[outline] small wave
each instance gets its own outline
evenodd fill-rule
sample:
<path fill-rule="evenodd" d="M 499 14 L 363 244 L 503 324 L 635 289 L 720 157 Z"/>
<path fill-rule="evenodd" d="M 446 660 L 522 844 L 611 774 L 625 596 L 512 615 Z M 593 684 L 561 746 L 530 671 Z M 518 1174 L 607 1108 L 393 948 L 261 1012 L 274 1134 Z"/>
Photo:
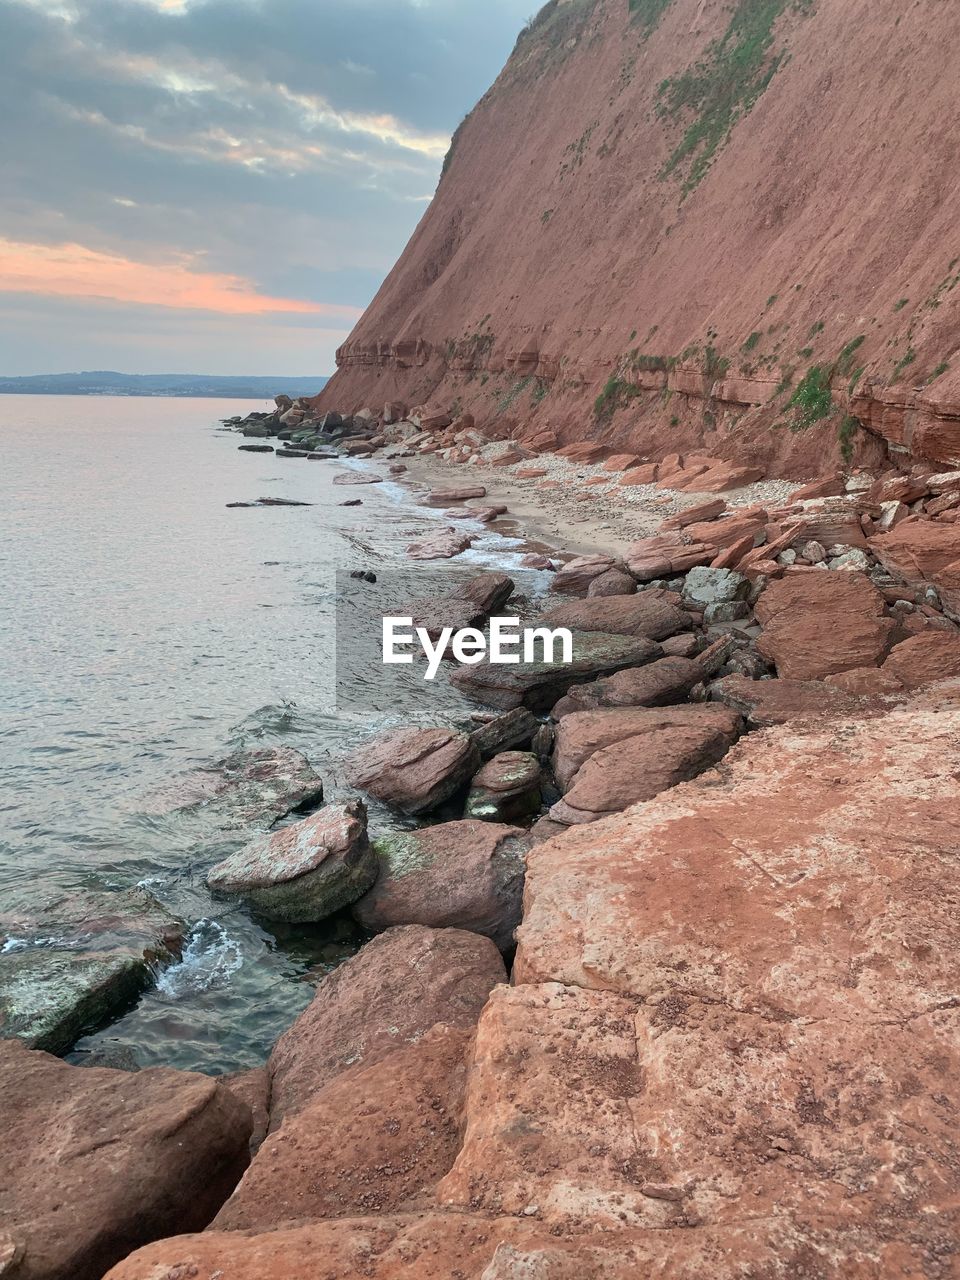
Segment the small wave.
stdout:
<path fill-rule="evenodd" d="M 209 919 L 201 919 L 192 928 L 180 960 L 169 966 L 157 975 L 156 990 L 165 999 L 175 1001 L 227 986 L 231 978 L 244 964 L 240 942 L 230 936 L 219 922 Z"/>
<path fill-rule="evenodd" d="M 36 936 L 24 938 L 14 937 L 7 937 L 0 947 L 0 955 L 18 952 L 33 948 L 41 948 L 65 950 L 82 949 L 87 945 L 90 935 L 84 935 L 67 938 L 54 935 L 48 936 Z"/>

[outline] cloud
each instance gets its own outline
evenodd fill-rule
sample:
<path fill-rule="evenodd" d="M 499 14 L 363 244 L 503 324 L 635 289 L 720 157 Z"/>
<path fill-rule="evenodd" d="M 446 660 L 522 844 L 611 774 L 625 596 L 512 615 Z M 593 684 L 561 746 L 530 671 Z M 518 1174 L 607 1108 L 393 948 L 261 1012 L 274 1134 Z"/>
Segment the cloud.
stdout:
<path fill-rule="evenodd" d="M 0 43 L 6 70 L 0 84 L 0 235 L 19 275 L 7 287 L 80 298 L 90 289 L 131 306 L 134 328 L 154 287 L 167 307 L 183 311 L 183 349 L 204 372 L 197 317 L 209 305 L 252 323 L 271 306 L 303 307 L 305 317 L 341 306 L 337 321 L 348 328 L 403 248 L 434 189 L 451 131 L 497 73 L 531 5 L 527 0 L 164 0 L 0 0 Z"/>
<path fill-rule="evenodd" d="M 14 242 L 0 238 L 0 291 L 77 298 L 98 298 L 118 302 L 217 312 L 226 315 L 261 315 L 272 312 L 306 313 L 356 320 L 361 313 L 358 307 L 270 297 L 260 294 L 249 280 L 236 276 L 205 272 L 192 262 L 144 263 L 91 250 L 77 244 L 43 245 Z"/>

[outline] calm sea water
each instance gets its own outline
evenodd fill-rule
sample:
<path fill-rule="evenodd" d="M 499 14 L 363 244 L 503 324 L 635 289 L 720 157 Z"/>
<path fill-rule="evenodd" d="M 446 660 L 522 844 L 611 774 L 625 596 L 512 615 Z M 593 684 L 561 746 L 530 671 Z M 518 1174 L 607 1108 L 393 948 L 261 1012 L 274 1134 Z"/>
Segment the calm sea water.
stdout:
<path fill-rule="evenodd" d="M 218 1071 L 258 1064 L 313 993 L 309 978 L 352 953 L 362 941 L 346 917 L 314 929 L 275 931 L 253 920 L 241 906 L 211 899 L 204 886 L 205 869 L 238 845 L 194 815 L 146 816 L 144 799 L 184 772 L 244 746 L 288 745 L 304 752 L 324 778 L 328 800 L 342 794 L 337 761 L 373 730 L 395 722 L 467 721 L 468 706 L 442 684 L 399 692 L 394 706 L 334 705 L 336 571 L 361 567 L 410 576 L 410 596 L 423 595 L 432 570 L 411 565 L 402 548 L 439 518 L 395 484 L 336 487 L 330 482 L 344 462 L 312 463 L 238 451 L 238 437 L 219 428 L 219 418 L 264 407 L 248 401 L 0 396 L 0 910 L 26 913 L 74 888 L 116 890 L 142 883 L 192 927 L 185 958 L 121 1020 L 80 1045 L 130 1047 L 140 1063 Z M 468 557 L 470 570 L 511 563 L 515 542 L 489 531 Z M 300 508 L 227 509 L 226 504 L 262 496 L 293 498 L 316 505 Z M 372 821 L 395 821 L 374 808 Z M 359 508 L 338 505 L 361 496 Z"/>

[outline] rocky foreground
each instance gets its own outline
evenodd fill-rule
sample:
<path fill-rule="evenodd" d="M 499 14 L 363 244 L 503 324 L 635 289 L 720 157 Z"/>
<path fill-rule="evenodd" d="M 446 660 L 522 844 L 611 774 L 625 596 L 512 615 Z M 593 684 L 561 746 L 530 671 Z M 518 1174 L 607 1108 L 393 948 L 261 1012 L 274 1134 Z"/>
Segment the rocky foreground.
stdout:
<path fill-rule="evenodd" d="M 653 535 L 603 554 L 562 559 L 538 621 L 574 632 L 573 663 L 461 666 L 450 678 L 478 707 L 475 729 L 401 726 L 376 736 L 343 765 L 355 797 L 322 807 L 323 784 L 296 753 L 258 752 L 188 781 L 180 803 L 208 805 L 227 828 L 251 827 L 242 848 L 206 872 L 210 889 L 270 920 L 311 924 L 347 909 L 375 936 L 325 980 L 261 1069 L 215 1080 L 191 1073 L 72 1067 L 14 1040 L 0 1041 L 0 1078 L 13 1120 L 0 1136 L 0 1275 L 5 1280 L 389 1280 L 403 1276 L 511 1280 L 646 1276 L 666 1278 L 945 1277 L 960 1275 L 960 944 L 960 525 L 960 475 L 917 463 L 908 471 L 826 476 L 768 510 L 741 500 L 748 477 L 695 459 L 616 459 L 608 483 L 648 466 L 661 493 L 688 494 Z M 309 431 L 388 459 L 422 450 L 472 464 L 471 479 L 500 457 L 449 415 L 366 413 L 328 423 L 289 403 L 256 434 Z M 422 627 L 478 625 L 511 602 L 513 581 L 488 572 L 410 607 Z M 48 1017 L 26 1007 L 42 986 L 35 975 L 5 1033 L 62 1053 L 83 1010 Z M 455 518 L 487 494 L 481 483 L 428 495 Z M 365 795 L 422 825 L 384 831 L 367 814 Z M 126 963 L 147 964 L 146 941 L 125 931 Z"/>

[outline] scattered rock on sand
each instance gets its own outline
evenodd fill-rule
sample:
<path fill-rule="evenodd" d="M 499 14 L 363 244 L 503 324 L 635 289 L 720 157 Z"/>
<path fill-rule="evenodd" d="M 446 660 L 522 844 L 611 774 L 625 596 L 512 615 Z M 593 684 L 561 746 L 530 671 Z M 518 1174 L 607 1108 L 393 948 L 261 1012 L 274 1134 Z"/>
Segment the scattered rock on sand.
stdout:
<path fill-rule="evenodd" d="M 498 823 L 516 822 L 539 813 L 541 805 L 541 770 L 538 758 L 530 752 L 507 751 L 499 754 L 482 766 L 472 780 L 465 807 L 465 817 Z"/>
<path fill-rule="evenodd" d="M 473 540 L 471 536 L 452 528 L 445 528 L 407 547 L 407 554 L 410 558 L 418 560 L 450 559 L 460 554 L 471 546 Z"/>
<path fill-rule="evenodd" d="M 151 984 L 157 967 L 179 956 L 184 926 L 141 889 L 112 893 L 75 892 L 27 919 L 0 916 L 0 1037 L 17 1038 L 32 1047 L 65 1054 L 82 1035 L 100 1029 L 133 1003 Z"/>
<path fill-rule="evenodd" d="M 417 1041 L 436 1023 L 471 1030 L 493 986 L 507 979 L 501 956 L 491 939 L 458 929 L 433 929 L 414 925 L 387 930 L 327 976 L 320 985 L 312 1002 L 276 1044 L 269 1062 L 271 1078 L 271 1123 L 275 1129 L 285 1117 L 308 1106 L 321 1088 L 351 1065 L 375 1063 L 394 1050 Z"/>
<path fill-rule="evenodd" d="M 205 1227 L 247 1166 L 251 1118 L 247 1107 L 213 1079 L 196 1074 L 159 1069 L 130 1073 L 99 1068 L 81 1069 L 11 1041 L 0 1041 L 0 1090 L 5 1110 L 0 1145 L 0 1238 L 15 1242 L 22 1261 L 0 1273 L 24 1280 L 100 1280 L 106 1270 L 139 1245 L 156 1238 Z"/>
<path fill-rule="evenodd" d="M 261 834 L 240 850 L 212 868 L 206 877 L 207 885 L 216 892 L 240 896 L 266 918 L 294 923 L 317 923 L 354 902 L 372 885 L 377 873 L 377 859 L 368 842 L 366 809 L 359 801 L 326 807 L 312 816 L 276 832 Z"/>
<path fill-rule="evenodd" d="M 338 486 L 374 484 L 383 482 L 383 477 L 370 472 L 351 471 L 337 473 L 333 478 L 333 484 Z"/>
<path fill-rule="evenodd" d="M 354 906 L 354 915 L 362 925 L 378 932 L 396 925 L 416 924 L 438 928 L 459 928 L 491 938 L 502 951 L 510 948 L 520 919 L 525 855 L 529 843 L 524 832 L 516 827 L 467 819 L 379 837 L 373 841 L 379 863 L 379 875 L 372 889 Z"/>
<path fill-rule="evenodd" d="M 446 507 L 453 503 L 465 501 L 470 499 L 485 498 L 487 491 L 484 486 L 477 485 L 431 491 L 425 500 L 427 505 L 438 507 Z"/>
<path fill-rule="evenodd" d="M 473 776 L 480 762 L 480 751 L 468 735 L 454 730 L 441 728 L 403 728 L 387 732 L 369 741 L 345 763 L 346 774 L 351 784 L 365 790 L 391 806 L 411 815 L 426 813 L 442 804 Z"/>

